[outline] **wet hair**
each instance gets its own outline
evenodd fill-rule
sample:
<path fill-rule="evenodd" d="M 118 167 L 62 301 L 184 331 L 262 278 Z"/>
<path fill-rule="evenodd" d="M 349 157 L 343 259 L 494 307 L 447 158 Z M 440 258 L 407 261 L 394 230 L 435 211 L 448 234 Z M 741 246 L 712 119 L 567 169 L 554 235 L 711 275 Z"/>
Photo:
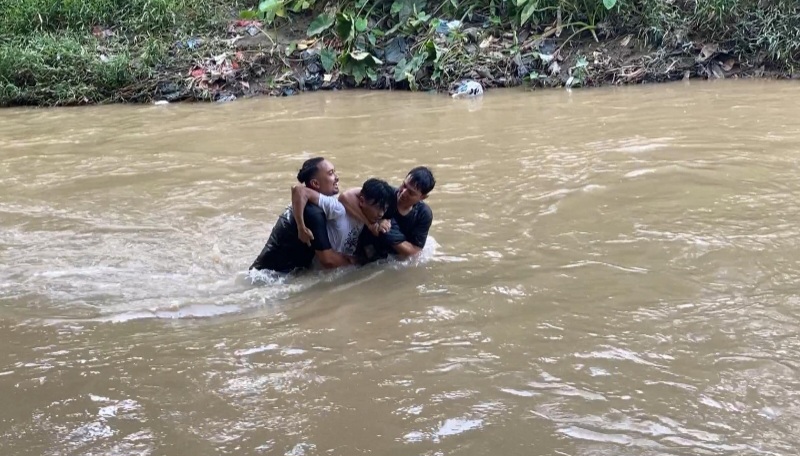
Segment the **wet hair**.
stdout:
<path fill-rule="evenodd" d="M 314 179 L 318 171 L 318 167 L 321 162 L 324 161 L 324 157 L 315 157 L 305 161 L 302 166 L 298 172 L 297 176 L 297 180 L 307 186 L 309 186 L 312 179 Z"/>
<path fill-rule="evenodd" d="M 370 178 L 364 182 L 361 188 L 361 194 L 368 204 L 379 207 L 385 211 L 389 206 L 392 200 L 396 198 L 393 188 L 386 182 L 382 180 L 374 178 Z"/>
<path fill-rule="evenodd" d="M 432 191 L 436 182 L 434 177 L 430 169 L 424 166 L 420 166 L 412 169 L 407 175 L 410 179 L 410 182 L 424 195 L 426 195 Z"/>

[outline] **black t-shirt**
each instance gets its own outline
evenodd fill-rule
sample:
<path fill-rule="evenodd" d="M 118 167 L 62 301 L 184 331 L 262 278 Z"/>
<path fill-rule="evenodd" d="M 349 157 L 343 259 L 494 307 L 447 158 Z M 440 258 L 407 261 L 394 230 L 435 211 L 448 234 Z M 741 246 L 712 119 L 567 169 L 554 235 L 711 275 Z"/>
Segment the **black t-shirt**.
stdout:
<path fill-rule="evenodd" d="M 312 231 L 314 238 L 309 246 L 301 242 L 298 237 L 297 224 L 290 205 L 279 218 L 274 226 L 267 242 L 250 269 L 260 270 L 265 269 L 283 273 L 287 273 L 297 269 L 308 268 L 311 264 L 316 251 L 328 250 L 332 248 L 327 234 L 326 217 L 322 209 L 315 204 L 307 203 L 304 212 L 304 221 L 307 227 Z"/>
<path fill-rule="evenodd" d="M 400 215 L 397 208 L 397 198 L 391 202 L 384 215 L 384 219 L 391 219 L 392 227 L 388 232 L 376 237 L 367 229 L 362 230 L 356 255 L 363 262 L 369 262 L 388 257 L 388 253 L 395 253 L 393 246 L 406 241 L 420 248 L 424 248 L 433 218 L 432 211 L 428 205 L 422 201 L 416 203 L 406 215 Z"/>

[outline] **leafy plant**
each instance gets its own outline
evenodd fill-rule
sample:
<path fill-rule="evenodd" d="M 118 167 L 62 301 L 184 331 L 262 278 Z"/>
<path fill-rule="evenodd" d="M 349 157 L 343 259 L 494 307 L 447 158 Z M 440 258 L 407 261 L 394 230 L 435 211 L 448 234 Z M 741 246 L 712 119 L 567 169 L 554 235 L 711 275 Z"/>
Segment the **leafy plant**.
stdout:
<path fill-rule="evenodd" d="M 287 11 L 295 14 L 307 11 L 313 8 L 316 0 L 261 0 L 257 8 L 252 10 L 245 10 L 240 12 L 240 18 L 245 19 L 260 20 L 264 21 L 266 25 L 272 25 L 278 17 L 283 18 L 287 18 Z"/>

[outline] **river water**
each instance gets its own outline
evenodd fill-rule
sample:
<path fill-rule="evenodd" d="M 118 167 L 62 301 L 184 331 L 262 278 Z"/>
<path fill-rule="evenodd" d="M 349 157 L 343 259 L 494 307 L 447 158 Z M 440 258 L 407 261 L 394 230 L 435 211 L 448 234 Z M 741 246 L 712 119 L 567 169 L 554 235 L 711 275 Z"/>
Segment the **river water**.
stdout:
<path fill-rule="evenodd" d="M 772 82 L 695 83 L 576 91 L 489 91 L 481 101 L 453 100 L 441 95 L 377 92 L 318 93 L 283 99 L 265 98 L 218 105 L 121 106 L 0 112 L 0 455 L 515 455 L 796 454 L 800 439 L 800 299 L 798 293 L 800 214 L 800 111 L 797 84 Z M 435 217 L 429 244 L 419 262 L 382 264 L 284 281 L 254 281 L 246 273 L 288 200 L 299 163 L 313 155 L 325 155 L 338 167 L 343 189 L 376 175 L 398 185 L 409 168 L 422 163 L 433 169 L 439 182 L 428 200 Z"/>

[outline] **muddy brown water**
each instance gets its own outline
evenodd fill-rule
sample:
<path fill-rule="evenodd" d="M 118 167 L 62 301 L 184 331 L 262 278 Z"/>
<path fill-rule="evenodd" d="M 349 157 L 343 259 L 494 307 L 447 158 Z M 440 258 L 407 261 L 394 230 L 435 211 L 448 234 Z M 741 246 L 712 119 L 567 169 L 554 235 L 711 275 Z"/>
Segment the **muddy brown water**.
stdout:
<path fill-rule="evenodd" d="M 223 105 L 118 106 L 74 109 L 0 110 L 0 450 L 2 455 L 515 455 L 796 454 L 800 440 L 800 300 L 798 296 L 800 209 L 800 110 L 796 83 L 720 82 L 569 91 L 491 91 L 478 103 L 434 95 L 378 92 L 315 93 L 287 99 L 255 99 Z M 253 282 L 245 273 L 288 200 L 294 174 L 302 160 L 318 153 L 332 159 L 346 188 L 375 175 L 398 184 L 411 166 L 427 163 L 439 179 L 429 202 L 436 216 L 430 243 L 418 264 L 383 264 L 289 281 Z"/>

